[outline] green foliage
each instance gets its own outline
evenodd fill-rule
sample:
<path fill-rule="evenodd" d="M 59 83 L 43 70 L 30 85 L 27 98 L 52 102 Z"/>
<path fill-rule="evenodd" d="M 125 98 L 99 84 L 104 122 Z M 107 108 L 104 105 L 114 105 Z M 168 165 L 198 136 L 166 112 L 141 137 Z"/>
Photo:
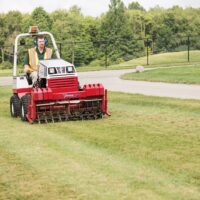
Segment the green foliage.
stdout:
<path fill-rule="evenodd" d="M 39 27 L 40 30 L 50 31 L 51 30 L 52 22 L 52 21 L 49 15 L 44 9 L 45 8 L 40 7 L 36 7 L 38 8 L 35 8 L 31 15 L 31 21 L 30 19 L 31 25 L 35 25 Z"/>
<path fill-rule="evenodd" d="M 116 61 L 117 64 L 123 63 L 124 61 L 124 59 L 122 58 L 118 58 Z"/>
<path fill-rule="evenodd" d="M 151 50 L 153 53 L 179 51 L 186 51 L 188 43 L 187 38 L 182 36 L 195 35 L 198 37 L 190 37 L 190 48 L 195 50 L 200 49 L 200 9 L 196 8 L 188 8 L 184 9 L 177 6 L 167 9 L 161 8 L 157 6 L 147 11 L 135 0 L 126 8 L 122 0 L 110 0 L 109 9 L 106 13 L 96 18 L 83 15 L 79 6 L 72 6 L 69 10 L 63 9 L 57 10 L 51 13 L 47 13 L 42 7 L 35 8 L 32 13 L 23 14 L 18 11 L 11 11 L 4 14 L 0 14 L 0 45 L 9 46 L 14 43 L 14 40 L 17 34 L 28 31 L 29 26 L 33 25 L 37 25 L 40 30 L 46 30 L 52 32 L 56 39 L 62 46 L 62 57 L 78 66 L 87 65 L 96 60 L 100 60 L 105 61 L 106 56 L 109 64 L 114 64 L 121 58 L 126 61 L 143 56 L 146 52 L 143 39 L 148 38 L 152 40 Z M 4 52 L 10 54 L 9 47 Z M 30 39 L 27 44 L 32 45 L 32 41 Z"/>
<path fill-rule="evenodd" d="M 11 69 L 12 68 L 12 64 L 8 61 L 6 61 L 1 64 L 1 69 L 4 69 L 2 70 L 7 69 Z"/>
<path fill-rule="evenodd" d="M 92 41 L 92 36 L 88 33 L 92 32 L 93 27 L 95 27 L 94 19 L 90 17 L 83 17 L 81 10 L 77 6 L 73 6 L 69 11 L 63 10 L 59 10 L 52 13 L 52 17 L 53 23 L 52 28 L 52 32 L 55 36 L 59 42 L 64 43 L 62 50 L 62 56 L 63 58 L 75 63 L 78 66 L 87 64 L 94 60 L 95 56 L 95 52 Z"/>
<path fill-rule="evenodd" d="M 145 9 L 138 3 L 140 2 L 132 2 L 128 5 L 128 9 L 133 10 L 138 10 L 145 11 Z"/>
<path fill-rule="evenodd" d="M 105 66 L 105 59 L 101 58 L 103 59 L 97 59 L 92 61 L 89 66 L 95 67 L 96 66 L 102 66 L 100 67 Z M 108 62 L 109 64 L 109 59 Z M 103 69 L 105 69 L 104 67 Z"/>
<path fill-rule="evenodd" d="M 10 35 L 14 32 L 20 32 L 21 30 L 22 14 L 18 11 L 11 11 L 7 13 L 5 17 L 5 22 L 8 30 L 8 34 Z"/>
<path fill-rule="evenodd" d="M 137 41 L 133 40 L 134 36 L 131 30 L 131 28 L 129 24 L 128 16 L 126 12 L 125 6 L 121 0 L 111 0 L 108 13 L 103 17 L 100 29 L 100 34 L 103 39 L 108 41 L 107 45 L 106 43 L 106 49 L 104 45 L 103 48 L 104 49 L 108 52 L 108 57 L 112 60 L 110 61 L 114 62 L 119 58 L 124 58 L 129 55 L 133 56 L 135 48 L 136 45 L 137 47 Z"/>
<path fill-rule="evenodd" d="M 0 45 L 4 45 L 5 43 L 5 41 L 8 36 L 8 28 L 6 24 L 6 20 L 4 19 L 6 19 L 6 15 L 4 14 L 0 14 Z"/>
<path fill-rule="evenodd" d="M 22 32 L 26 32 L 30 29 L 28 28 L 33 25 L 32 22 L 33 24 L 32 19 L 32 18 L 30 14 L 27 14 L 23 16 L 21 27 L 22 27 Z"/>

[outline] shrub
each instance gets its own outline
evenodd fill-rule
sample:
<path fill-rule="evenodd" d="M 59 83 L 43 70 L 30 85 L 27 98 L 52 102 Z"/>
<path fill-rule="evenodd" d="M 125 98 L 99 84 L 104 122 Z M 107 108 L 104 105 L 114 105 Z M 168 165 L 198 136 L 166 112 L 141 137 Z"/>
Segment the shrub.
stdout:
<path fill-rule="evenodd" d="M 1 69 L 12 69 L 12 64 L 8 61 L 6 61 L 2 63 L 1 66 L 2 66 Z"/>

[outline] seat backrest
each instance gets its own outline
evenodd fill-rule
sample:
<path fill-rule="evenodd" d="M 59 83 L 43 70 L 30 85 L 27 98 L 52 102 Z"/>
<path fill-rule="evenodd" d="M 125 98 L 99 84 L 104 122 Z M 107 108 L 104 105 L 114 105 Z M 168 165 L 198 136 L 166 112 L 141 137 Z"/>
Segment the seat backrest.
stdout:
<path fill-rule="evenodd" d="M 32 78 L 31 78 L 29 73 L 26 73 L 26 78 L 29 85 L 32 85 Z"/>

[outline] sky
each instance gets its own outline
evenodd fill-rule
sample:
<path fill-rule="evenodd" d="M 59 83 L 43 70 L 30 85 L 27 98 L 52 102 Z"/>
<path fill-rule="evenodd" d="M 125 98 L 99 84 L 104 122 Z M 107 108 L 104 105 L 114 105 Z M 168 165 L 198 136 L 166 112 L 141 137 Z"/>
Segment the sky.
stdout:
<path fill-rule="evenodd" d="M 104 12 L 108 11 L 108 6 L 110 2 L 110 0 L 0 0 L 0 13 L 4 12 L 5 13 L 11 10 L 17 10 L 23 12 L 23 13 L 30 12 L 36 7 L 41 6 L 48 12 L 51 12 L 57 9 L 68 9 L 72 6 L 74 5 L 78 5 L 81 9 L 83 14 L 86 15 L 93 16 L 95 17 L 100 15 Z M 145 9 L 148 9 L 157 5 L 162 6 L 160 7 L 168 8 L 174 6 L 174 5 L 178 5 L 184 8 L 189 7 L 200 8 L 200 0 L 147 0 L 137 0 Z M 123 0 L 126 6 L 127 5 L 135 0 Z"/>

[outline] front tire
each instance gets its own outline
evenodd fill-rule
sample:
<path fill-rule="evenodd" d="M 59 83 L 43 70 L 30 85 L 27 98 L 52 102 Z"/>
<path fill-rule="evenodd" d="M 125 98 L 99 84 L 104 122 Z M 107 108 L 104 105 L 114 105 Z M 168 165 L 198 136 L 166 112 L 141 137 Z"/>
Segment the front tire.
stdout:
<path fill-rule="evenodd" d="M 20 101 L 17 95 L 13 95 L 10 99 L 10 111 L 11 117 L 15 118 L 19 116 L 20 114 Z"/>
<path fill-rule="evenodd" d="M 29 96 L 31 95 L 28 94 L 24 95 L 21 99 L 20 114 L 20 116 L 22 121 L 27 121 L 27 117 L 26 116 L 28 113 L 28 106 Z"/>

